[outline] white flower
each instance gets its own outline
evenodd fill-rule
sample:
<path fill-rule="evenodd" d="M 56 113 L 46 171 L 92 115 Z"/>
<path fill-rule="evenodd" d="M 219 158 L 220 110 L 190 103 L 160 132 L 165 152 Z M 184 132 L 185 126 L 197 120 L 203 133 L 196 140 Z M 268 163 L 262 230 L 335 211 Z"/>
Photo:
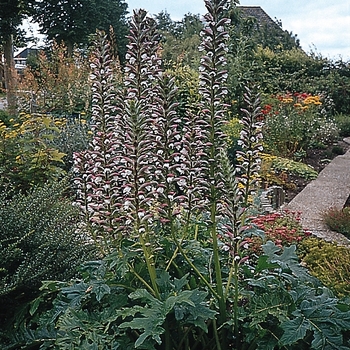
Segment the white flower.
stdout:
<path fill-rule="evenodd" d="M 123 190 L 124 195 L 125 194 L 129 194 L 131 191 L 131 187 L 127 186 L 125 186 Z"/>
<path fill-rule="evenodd" d="M 96 178 L 95 176 L 94 182 L 97 184 L 101 183 L 102 179 L 102 177 L 98 176 Z"/>

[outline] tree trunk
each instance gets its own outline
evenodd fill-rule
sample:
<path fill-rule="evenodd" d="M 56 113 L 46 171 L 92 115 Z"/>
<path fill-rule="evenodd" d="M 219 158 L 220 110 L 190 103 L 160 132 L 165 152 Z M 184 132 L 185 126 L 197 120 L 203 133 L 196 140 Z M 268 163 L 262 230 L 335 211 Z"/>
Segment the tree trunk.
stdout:
<path fill-rule="evenodd" d="M 10 35 L 6 37 L 3 47 L 4 55 L 4 70 L 5 84 L 7 100 L 8 110 L 10 115 L 15 115 L 17 106 L 16 102 L 16 85 L 17 77 L 15 69 L 14 57 L 13 50 L 13 37 L 14 36 Z"/>
<path fill-rule="evenodd" d="M 72 41 L 68 40 L 67 40 L 65 44 L 66 44 L 67 50 L 67 54 L 68 58 L 72 58 L 73 57 L 74 43 Z"/>

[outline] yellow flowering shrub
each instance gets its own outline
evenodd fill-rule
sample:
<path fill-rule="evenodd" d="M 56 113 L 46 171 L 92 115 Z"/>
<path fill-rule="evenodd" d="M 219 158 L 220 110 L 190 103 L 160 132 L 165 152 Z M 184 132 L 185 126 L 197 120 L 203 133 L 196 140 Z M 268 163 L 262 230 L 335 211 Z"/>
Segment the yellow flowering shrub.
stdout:
<path fill-rule="evenodd" d="M 23 113 L 16 119 L 9 119 L 9 126 L 0 120 L 0 184 L 10 183 L 17 188 L 23 190 L 27 190 L 33 185 L 44 182 L 50 179 L 56 179 L 65 173 L 59 164 L 64 164 L 63 160 L 65 153 L 59 151 L 52 143 L 60 132 L 60 128 L 65 122 L 63 119 L 57 120 L 49 116 L 43 115 L 32 115 Z"/>
<path fill-rule="evenodd" d="M 260 174 L 266 186 L 275 185 L 280 185 L 290 187 L 294 185 L 288 182 L 290 175 L 296 175 L 301 177 L 307 180 L 311 180 L 316 178 L 319 174 L 313 168 L 308 165 L 304 163 L 281 157 L 265 153 L 260 153 L 261 162 L 261 169 Z"/>

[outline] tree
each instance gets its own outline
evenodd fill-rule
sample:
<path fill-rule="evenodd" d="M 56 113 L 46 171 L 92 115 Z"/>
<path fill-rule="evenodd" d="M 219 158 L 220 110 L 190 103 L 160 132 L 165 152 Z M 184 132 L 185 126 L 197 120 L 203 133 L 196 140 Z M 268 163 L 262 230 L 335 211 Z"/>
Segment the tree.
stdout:
<path fill-rule="evenodd" d="M 111 25 L 117 37 L 117 41 L 120 48 L 119 53 L 121 59 L 125 51 L 125 36 L 127 33 L 126 17 L 127 11 L 127 4 L 122 0 L 43 0 L 36 3 L 36 11 L 33 17 L 35 21 L 39 24 L 41 33 L 47 35 L 48 40 L 54 40 L 59 43 L 64 42 L 68 49 L 68 55 L 72 54 L 74 45 L 86 45 L 89 41 L 90 35 L 95 33 L 97 29 L 108 32 Z"/>
<path fill-rule="evenodd" d="M 7 96 L 8 107 L 11 114 L 15 113 L 16 107 L 16 97 L 15 93 L 16 77 L 14 64 L 13 45 L 14 40 L 24 33 L 18 29 L 24 18 L 28 16 L 32 7 L 32 0 L 0 0 L 0 45 L 2 47 L 4 58 L 4 65 L 5 85 Z"/>
<path fill-rule="evenodd" d="M 167 62 L 180 62 L 185 65 L 188 65 L 192 67 L 197 67 L 200 59 L 200 54 L 198 51 L 198 47 L 200 43 L 200 32 L 204 26 L 199 15 L 192 14 L 190 13 L 186 14 L 182 20 L 177 22 L 171 20 L 169 14 L 165 12 L 160 12 L 156 17 L 157 27 L 161 34 L 162 38 L 162 57 Z"/>

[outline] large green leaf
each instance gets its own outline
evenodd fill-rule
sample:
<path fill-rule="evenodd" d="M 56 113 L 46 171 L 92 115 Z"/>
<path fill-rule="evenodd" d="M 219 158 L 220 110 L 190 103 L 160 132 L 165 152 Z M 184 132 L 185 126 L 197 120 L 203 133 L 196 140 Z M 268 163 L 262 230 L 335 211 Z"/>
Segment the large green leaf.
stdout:
<path fill-rule="evenodd" d="M 285 291 L 281 290 L 272 290 L 268 293 L 260 294 L 255 294 L 251 301 L 251 318 L 252 316 L 251 326 L 255 326 L 258 324 L 265 322 L 268 317 L 272 316 L 276 318 L 280 323 L 288 319 L 287 317 L 289 309 L 291 305 L 291 299 Z"/>
<path fill-rule="evenodd" d="M 299 340 L 304 338 L 308 331 L 313 333 L 313 340 L 311 346 L 312 349 L 337 349 L 343 346 L 343 339 L 342 332 L 350 329 L 350 311 L 342 311 L 337 307 L 338 301 L 325 287 L 321 295 L 315 295 L 310 299 L 304 299 L 297 305 L 298 309 L 293 312 L 295 318 L 282 323 L 281 327 L 284 331 L 281 341 L 282 344 L 287 345 L 295 343 Z"/>
<path fill-rule="evenodd" d="M 281 339 L 280 339 L 283 344 L 288 345 L 295 343 L 299 340 L 304 338 L 305 337 L 307 332 L 310 328 L 310 325 L 308 320 L 301 316 L 294 319 L 290 320 L 289 320 L 283 323 L 283 327 L 284 333 Z"/>
<path fill-rule="evenodd" d="M 185 324 L 193 324 L 207 332 L 207 320 L 214 318 L 216 312 L 210 309 L 206 300 L 207 292 L 196 290 L 188 290 L 176 292 L 172 292 L 165 300 L 160 300 L 156 298 L 144 289 L 139 289 L 129 295 L 132 300 L 140 300 L 144 306 L 140 305 L 140 302 L 136 305 L 130 308 L 124 309 L 118 312 L 118 315 L 124 318 L 132 317 L 132 320 L 123 323 L 118 327 L 122 329 L 129 328 L 134 329 L 141 333 L 135 344 L 136 348 L 144 345 L 145 341 L 151 339 L 155 341 L 159 344 L 161 343 L 161 336 L 165 331 L 163 325 L 168 314 L 174 313 L 175 319 Z M 178 285 L 184 285 L 184 280 L 177 280 Z"/>

